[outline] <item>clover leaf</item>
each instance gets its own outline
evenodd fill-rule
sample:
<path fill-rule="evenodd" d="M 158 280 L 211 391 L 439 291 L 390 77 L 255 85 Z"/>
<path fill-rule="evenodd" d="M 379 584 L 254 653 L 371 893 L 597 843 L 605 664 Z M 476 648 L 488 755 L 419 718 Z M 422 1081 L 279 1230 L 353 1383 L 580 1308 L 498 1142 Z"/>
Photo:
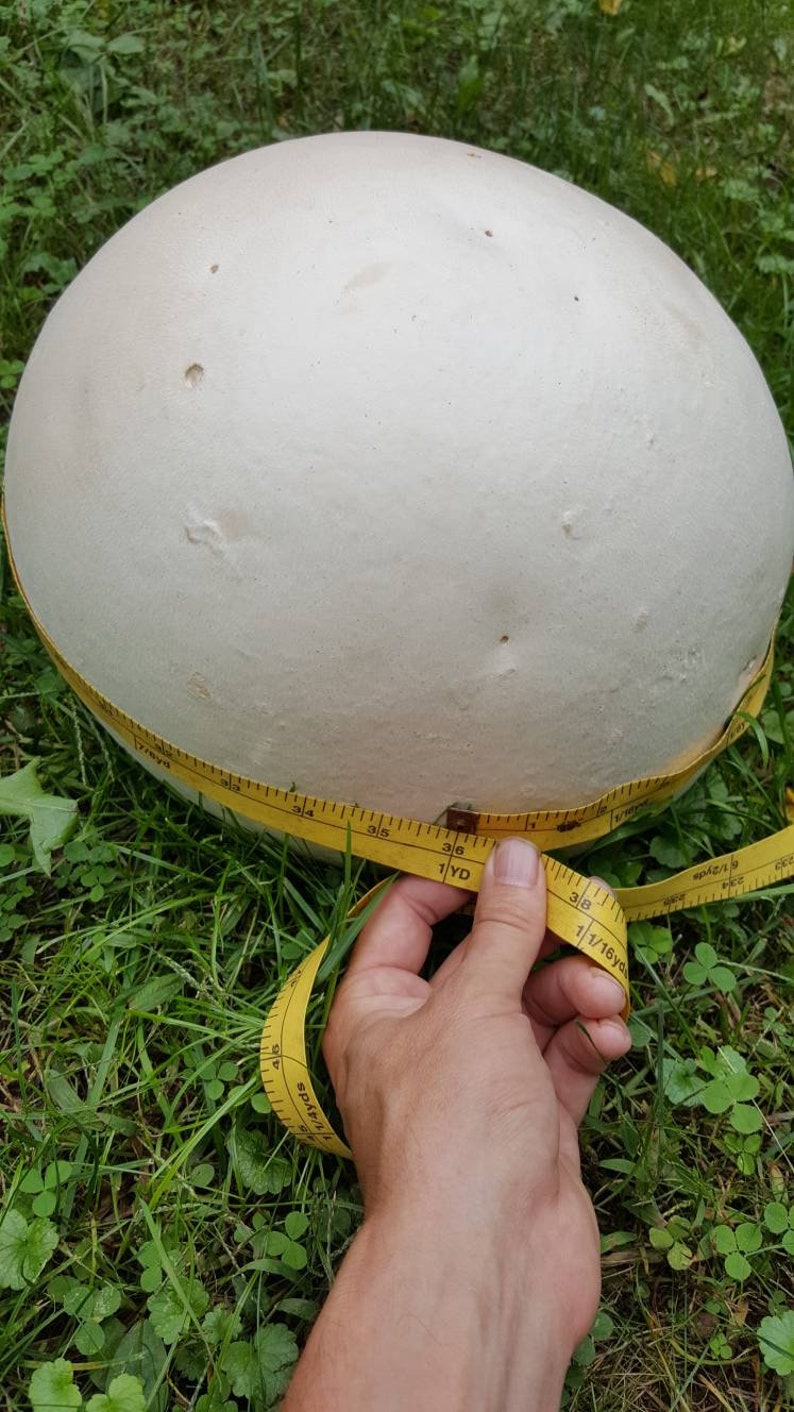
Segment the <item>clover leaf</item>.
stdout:
<path fill-rule="evenodd" d="M 642 920 L 629 924 L 628 931 L 629 940 L 636 955 L 648 964 L 655 965 L 672 951 L 673 940 L 669 927 L 652 925 L 649 921 Z"/>
<path fill-rule="evenodd" d="M 722 993 L 728 993 L 734 990 L 737 984 L 735 974 L 726 966 L 721 964 L 716 950 L 707 942 L 701 942 L 695 946 L 695 960 L 687 962 L 683 968 L 684 977 L 692 985 L 709 984 Z"/>

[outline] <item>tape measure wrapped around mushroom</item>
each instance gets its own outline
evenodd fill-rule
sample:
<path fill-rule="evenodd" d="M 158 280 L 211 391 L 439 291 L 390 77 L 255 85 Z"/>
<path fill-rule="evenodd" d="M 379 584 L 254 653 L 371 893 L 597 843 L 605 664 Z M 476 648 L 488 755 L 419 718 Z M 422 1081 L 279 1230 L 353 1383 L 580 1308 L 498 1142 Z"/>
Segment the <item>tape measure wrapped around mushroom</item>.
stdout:
<path fill-rule="evenodd" d="M 634 221 L 570 184 L 504 156 L 437 139 L 390 133 L 343 133 L 282 143 L 237 157 L 193 178 L 144 209 L 97 253 L 51 311 L 22 378 L 10 431 L 5 488 L 7 531 L 19 582 L 44 640 L 82 698 L 144 766 L 208 806 L 336 850 L 345 848 L 388 865 L 475 884 L 486 851 L 503 832 L 525 832 L 547 849 L 600 836 L 632 813 L 683 788 L 759 707 L 770 669 L 769 646 L 790 569 L 794 536 L 794 487 L 785 436 L 761 372 L 743 338 L 707 290 L 673 253 Z M 546 866 L 555 907 L 579 890 L 552 859 Z M 775 867 L 781 876 L 791 843 L 778 835 Z M 606 893 L 594 910 L 609 925 Z"/>

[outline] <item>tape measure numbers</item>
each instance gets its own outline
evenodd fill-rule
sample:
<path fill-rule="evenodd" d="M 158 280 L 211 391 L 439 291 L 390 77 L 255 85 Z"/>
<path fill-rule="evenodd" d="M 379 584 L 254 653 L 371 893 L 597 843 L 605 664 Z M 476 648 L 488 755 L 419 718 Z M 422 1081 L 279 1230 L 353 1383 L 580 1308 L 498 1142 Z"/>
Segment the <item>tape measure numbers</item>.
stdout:
<path fill-rule="evenodd" d="M 447 812 L 447 825 L 407 819 L 355 805 L 325 800 L 282 789 L 232 772 L 178 747 L 116 706 L 67 661 L 34 613 L 19 580 L 5 529 L 13 577 L 41 640 L 66 681 L 93 714 L 128 747 L 175 780 L 254 823 L 342 853 L 348 851 L 377 864 L 477 891 L 486 859 L 498 840 L 508 835 L 528 837 L 542 850 L 580 845 L 606 835 L 647 807 L 664 803 L 689 784 L 721 751 L 740 737 L 761 708 L 772 675 L 773 644 L 718 741 L 685 766 L 673 772 L 631 781 L 575 809 L 492 814 L 452 806 Z M 794 875 L 794 826 L 764 840 L 654 884 L 619 891 L 616 897 L 556 859 L 544 856 L 548 895 L 548 926 L 563 940 L 590 957 L 619 981 L 628 1001 L 627 922 L 747 893 Z M 329 943 L 326 939 L 293 973 L 270 1011 L 263 1036 L 261 1056 L 262 1077 L 274 1110 L 295 1134 L 328 1152 L 348 1153 L 320 1109 L 308 1069 L 304 1035 L 306 1010 L 318 969 Z M 374 894 L 368 894 L 349 915 L 357 916 Z"/>

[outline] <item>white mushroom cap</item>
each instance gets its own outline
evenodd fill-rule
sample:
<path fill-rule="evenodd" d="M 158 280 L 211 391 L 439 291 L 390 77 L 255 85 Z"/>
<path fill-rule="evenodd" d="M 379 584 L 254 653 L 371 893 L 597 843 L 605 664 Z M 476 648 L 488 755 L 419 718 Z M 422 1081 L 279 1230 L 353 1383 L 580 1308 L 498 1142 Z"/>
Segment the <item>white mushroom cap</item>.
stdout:
<path fill-rule="evenodd" d="M 55 306 L 33 351 L 19 391 L 8 448 L 6 492 L 10 538 L 26 594 L 58 647 L 89 681 L 144 724 L 198 756 L 268 783 L 431 820 L 454 801 L 504 811 L 582 804 L 613 785 L 684 763 L 715 737 L 762 658 L 784 593 L 794 545 L 794 486 L 785 436 L 760 369 L 742 336 L 691 270 L 643 227 L 577 187 L 506 157 L 438 139 L 389 133 L 343 133 L 281 143 L 237 157 L 195 177 L 147 207 L 101 249 Z"/>

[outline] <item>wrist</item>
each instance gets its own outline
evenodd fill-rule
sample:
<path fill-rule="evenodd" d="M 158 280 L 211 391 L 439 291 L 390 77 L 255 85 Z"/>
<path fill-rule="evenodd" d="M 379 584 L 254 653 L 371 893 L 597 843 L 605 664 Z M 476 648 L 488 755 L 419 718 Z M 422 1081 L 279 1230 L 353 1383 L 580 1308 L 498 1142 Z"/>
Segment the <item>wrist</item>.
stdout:
<path fill-rule="evenodd" d="M 574 1349 L 565 1310 L 557 1306 L 553 1268 L 527 1240 L 517 1236 L 515 1221 L 497 1226 L 487 1217 L 478 1221 L 474 1212 L 464 1228 L 438 1212 L 376 1213 L 365 1221 L 354 1244 L 357 1280 L 363 1289 L 382 1289 L 401 1340 L 410 1329 L 420 1392 L 410 1403 L 415 1412 L 424 1412 L 425 1407 L 440 1412 L 557 1412 L 564 1378 Z M 409 1405 L 403 1387 L 394 1409 Z M 388 1409 L 382 1397 L 377 1406 Z M 383 1306 L 374 1315 L 379 1321 Z"/>

